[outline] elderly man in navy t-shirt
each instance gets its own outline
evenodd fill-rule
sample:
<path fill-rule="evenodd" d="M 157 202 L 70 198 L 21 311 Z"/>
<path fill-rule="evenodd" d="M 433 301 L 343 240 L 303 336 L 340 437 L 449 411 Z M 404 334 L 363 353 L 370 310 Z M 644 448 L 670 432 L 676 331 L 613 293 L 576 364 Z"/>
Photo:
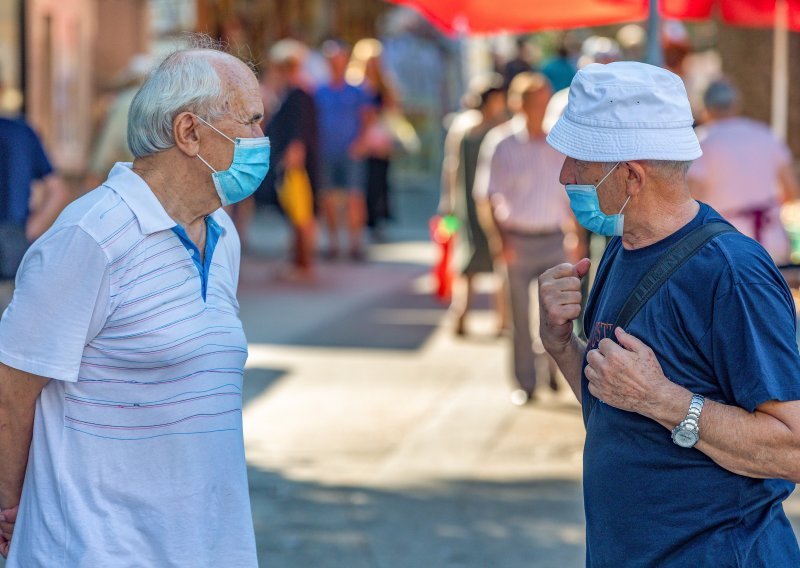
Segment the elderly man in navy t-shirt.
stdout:
<path fill-rule="evenodd" d="M 642 278 L 654 282 L 653 266 L 664 267 L 663 256 L 682 238 L 709 224 L 729 230 L 719 213 L 693 199 L 685 183 L 688 166 L 701 155 L 684 86 L 676 74 L 644 64 L 626 62 L 587 66 L 573 79 L 567 109 L 548 137 L 548 143 L 567 156 L 560 175 L 579 223 L 590 230 L 613 237 L 602 259 L 583 321 L 588 344 L 573 334 L 573 321 L 580 315 L 580 280 L 589 272 L 589 259 L 552 268 L 540 277 L 541 335 L 548 352 L 554 357 L 582 405 L 587 434 L 584 457 L 584 492 L 587 527 L 587 566 L 754 566 L 800 566 L 800 550 L 781 504 L 800 476 L 800 358 L 795 340 L 795 309 L 790 291 L 769 256 L 757 242 L 734 231 L 719 234 L 701 246 L 649 297 L 624 330 L 614 324 Z"/>

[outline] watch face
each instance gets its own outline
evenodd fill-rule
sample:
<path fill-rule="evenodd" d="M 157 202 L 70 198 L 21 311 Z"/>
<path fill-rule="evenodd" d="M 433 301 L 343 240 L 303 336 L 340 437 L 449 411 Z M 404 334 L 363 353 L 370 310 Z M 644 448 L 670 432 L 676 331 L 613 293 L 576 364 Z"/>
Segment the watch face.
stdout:
<path fill-rule="evenodd" d="M 689 448 L 693 446 L 697 441 L 698 437 L 696 432 L 688 429 L 679 429 L 675 434 L 674 438 L 674 442 L 678 445 L 685 448 Z"/>

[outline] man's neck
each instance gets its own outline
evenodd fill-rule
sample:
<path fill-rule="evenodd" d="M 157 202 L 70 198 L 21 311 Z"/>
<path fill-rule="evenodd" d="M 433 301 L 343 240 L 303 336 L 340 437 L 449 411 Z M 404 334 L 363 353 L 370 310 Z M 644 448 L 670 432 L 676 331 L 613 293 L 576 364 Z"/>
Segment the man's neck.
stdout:
<path fill-rule="evenodd" d="M 166 156 L 159 156 L 136 160 L 133 165 L 133 170 L 146 182 L 169 216 L 182 226 L 191 234 L 200 226 L 204 226 L 204 218 L 220 207 L 217 196 L 207 196 L 198 195 L 197 187 L 203 185 L 194 180 L 179 168 L 168 168 L 166 163 L 170 158 Z"/>
<path fill-rule="evenodd" d="M 531 139 L 544 138 L 545 134 L 542 128 L 541 122 L 538 123 L 532 122 L 524 116 L 526 127 L 527 133 Z"/>
<path fill-rule="evenodd" d="M 675 202 L 656 202 L 648 211 L 637 214 L 637 218 L 643 222 L 637 222 L 626 218 L 624 233 L 622 239 L 623 247 L 628 250 L 640 249 L 658 242 L 672 235 L 694 219 L 699 210 L 699 203 L 687 195 L 685 199 Z"/>

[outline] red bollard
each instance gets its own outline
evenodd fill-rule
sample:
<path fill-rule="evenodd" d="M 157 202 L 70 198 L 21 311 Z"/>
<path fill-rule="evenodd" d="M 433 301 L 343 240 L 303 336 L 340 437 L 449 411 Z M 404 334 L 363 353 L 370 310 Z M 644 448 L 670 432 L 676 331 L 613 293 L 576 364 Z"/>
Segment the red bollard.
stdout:
<path fill-rule="evenodd" d="M 432 240 L 439 245 L 439 258 L 433 268 L 433 275 L 436 280 L 436 287 L 435 294 L 438 300 L 444 303 L 449 303 L 451 296 L 454 276 L 451 266 L 452 253 L 459 223 L 455 217 L 449 216 L 436 216 L 432 217 L 429 224 Z"/>

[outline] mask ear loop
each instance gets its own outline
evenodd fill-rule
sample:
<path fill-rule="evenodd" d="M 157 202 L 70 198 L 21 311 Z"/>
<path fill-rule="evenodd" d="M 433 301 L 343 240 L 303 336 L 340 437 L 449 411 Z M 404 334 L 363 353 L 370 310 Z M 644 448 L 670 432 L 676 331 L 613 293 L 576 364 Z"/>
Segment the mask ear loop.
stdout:
<path fill-rule="evenodd" d="M 595 189 L 601 185 L 622 162 L 617 162 L 605 176 L 595 185 Z"/>
<path fill-rule="evenodd" d="M 626 207 L 631 198 L 631 196 L 629 195 L 619 212 L 619 214 L 623 214 L 622 213 Z"/>
<path fill-rule="evenodd" d="M 210 169 L 215 173 L 218 173 L 211 165 L 198 154 L 195 156 L 197 157 Z"/>
<path fill-rule="evenodd" d="M 235 144 L 236 142 L 228 136 L 212 125 L 204 119 L 197 115 L 193 113 L 192 113 L 195 117 L 210 128 L 212 129 L 230 141 Z"/>

